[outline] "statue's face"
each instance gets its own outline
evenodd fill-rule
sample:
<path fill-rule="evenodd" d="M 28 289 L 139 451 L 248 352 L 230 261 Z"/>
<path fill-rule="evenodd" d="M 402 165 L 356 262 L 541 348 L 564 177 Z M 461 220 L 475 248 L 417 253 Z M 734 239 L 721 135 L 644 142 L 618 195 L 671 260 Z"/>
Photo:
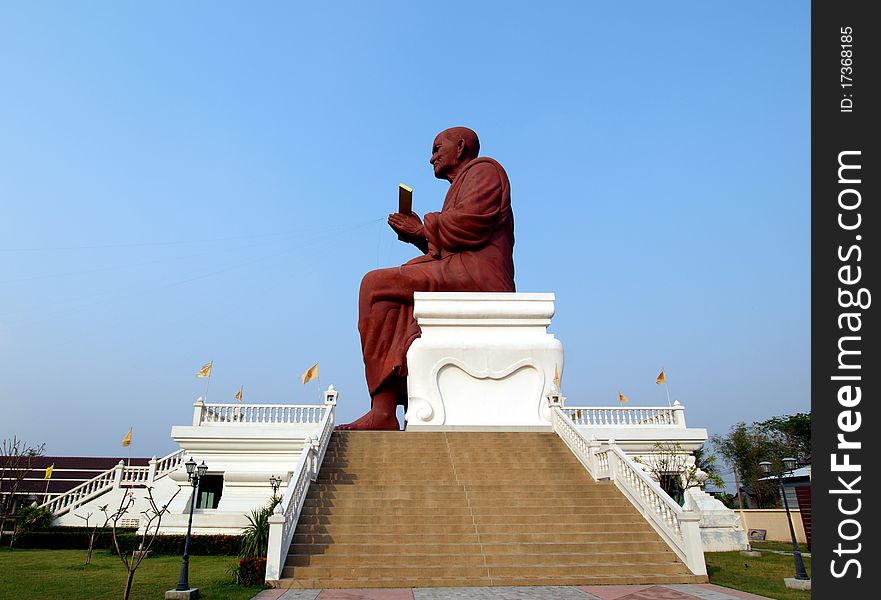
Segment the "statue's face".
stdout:
<path fill-rule="evenodd" d="M 435 177 L 441 179 L 445 179 L 447 174 L 455 167 L 459 164 L 460 146 L 458 142 L 450 139 L 442 134 L 439 134 L 434 140 L 430 162 L 433 165 Z"/>

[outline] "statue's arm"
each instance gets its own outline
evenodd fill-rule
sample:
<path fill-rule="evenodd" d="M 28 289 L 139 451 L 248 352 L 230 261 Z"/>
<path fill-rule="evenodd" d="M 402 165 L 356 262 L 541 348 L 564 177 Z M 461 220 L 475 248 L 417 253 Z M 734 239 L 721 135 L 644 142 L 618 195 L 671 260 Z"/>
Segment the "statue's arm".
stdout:
<path fill-rule="evenodd" d="M 424 217 L 424 235 L 428 242 L 429 252 L 434 255 L 438 255 L 440 250 L 457 251 L 480 247 L 488 241 L 499 222 L 502 205 L 503 186 L 500 174 L 495 167 L 489 164 L 475 166 L 467 171 L 455 204 L 441 212 L 427 213 Z"/>
<path fill-rule="evenodd" d="M 427 254 L 429 250 L 428 240 L 424 236 L 417 239 L 407 240 L 411 243 L 417 247 L 423 254 Z"/>

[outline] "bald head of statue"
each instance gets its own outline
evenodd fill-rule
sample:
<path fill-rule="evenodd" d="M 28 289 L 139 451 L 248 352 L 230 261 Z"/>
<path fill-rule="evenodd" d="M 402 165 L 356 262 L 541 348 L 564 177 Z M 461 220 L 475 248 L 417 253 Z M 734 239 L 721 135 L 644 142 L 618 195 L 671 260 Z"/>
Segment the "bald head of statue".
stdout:
<path fill-rule="evenodd" d="M 465 164 L 478 156 L 480 144 L 477 134 L 471 129 L 464 127 L 453 127 L 440 132 L 434 139 L 430 161 L 434 169 L 435 178 L 444 179 L 452 182 Z"/>

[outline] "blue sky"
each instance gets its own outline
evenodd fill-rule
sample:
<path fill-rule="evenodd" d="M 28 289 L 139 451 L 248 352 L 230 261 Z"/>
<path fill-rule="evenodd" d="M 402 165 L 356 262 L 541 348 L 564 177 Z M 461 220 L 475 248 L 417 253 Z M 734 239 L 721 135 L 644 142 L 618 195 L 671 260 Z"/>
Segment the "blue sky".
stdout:
<path fill-rule="evenodd" d="M 320 360 L 321 383 L 340 389 L 340 421 L 356 418 L 368 407 L 356 328 L 358 284 L 366 270 L 402 263 L 414 255 L 385 225 L 400 181 L 412 185 L 416 212 L 439 210 L 447 183 L 434 179 L 428 162 L 431 140 L 441 129 L 462 123 L 479 132 L 483 153 L 499 160 L 509 173 L 516 224 L 516 280 L 519 291 L 556 292 L 558 303 L 552 330 L 566 348 L 563 388 L 571 405 L 614 405 L 619 387 L 635 405 L 666 405 L 664 390 L 653 382 L 662 366 L 690 425 L 724 433 L 733 423 L 809 410 L 809 2 L 721 2 L 466 3 L 206 3 L 6 3 L 0 10 L 0 115 L 0 394 L 4 409 L 0 434 L 47 442 L 49 454 L 116 455 L 124 432 L 134 424 L 134 454 L 161 455 L 174 448 L 169 427 L 190 421 L 192 403 L 204 390 L 194 374 L 205 361 L 215 360 L 210 399 L 229 402 L 242 383 L 249 402 L 304 402 L 318 399 L 315 387 L 298 384 L 300 372 Z"/>

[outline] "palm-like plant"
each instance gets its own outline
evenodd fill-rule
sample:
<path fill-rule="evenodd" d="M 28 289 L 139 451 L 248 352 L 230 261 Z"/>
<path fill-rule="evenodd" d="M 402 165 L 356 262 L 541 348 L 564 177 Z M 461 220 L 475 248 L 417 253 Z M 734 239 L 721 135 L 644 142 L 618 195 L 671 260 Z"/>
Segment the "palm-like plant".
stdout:
<path fill-rule="evenodd" d="M 269 518 L 273 513 L 275 506 L 280 502 L 281 498 L 274 495 L 267 505 L 261 508 L 252 510 L 246 517 L 249 523 L 245 528 L 241 536 L 241 547 L 239 555 L 242 557 L 265 557 L 267 552 L 269 533 Z"/>

